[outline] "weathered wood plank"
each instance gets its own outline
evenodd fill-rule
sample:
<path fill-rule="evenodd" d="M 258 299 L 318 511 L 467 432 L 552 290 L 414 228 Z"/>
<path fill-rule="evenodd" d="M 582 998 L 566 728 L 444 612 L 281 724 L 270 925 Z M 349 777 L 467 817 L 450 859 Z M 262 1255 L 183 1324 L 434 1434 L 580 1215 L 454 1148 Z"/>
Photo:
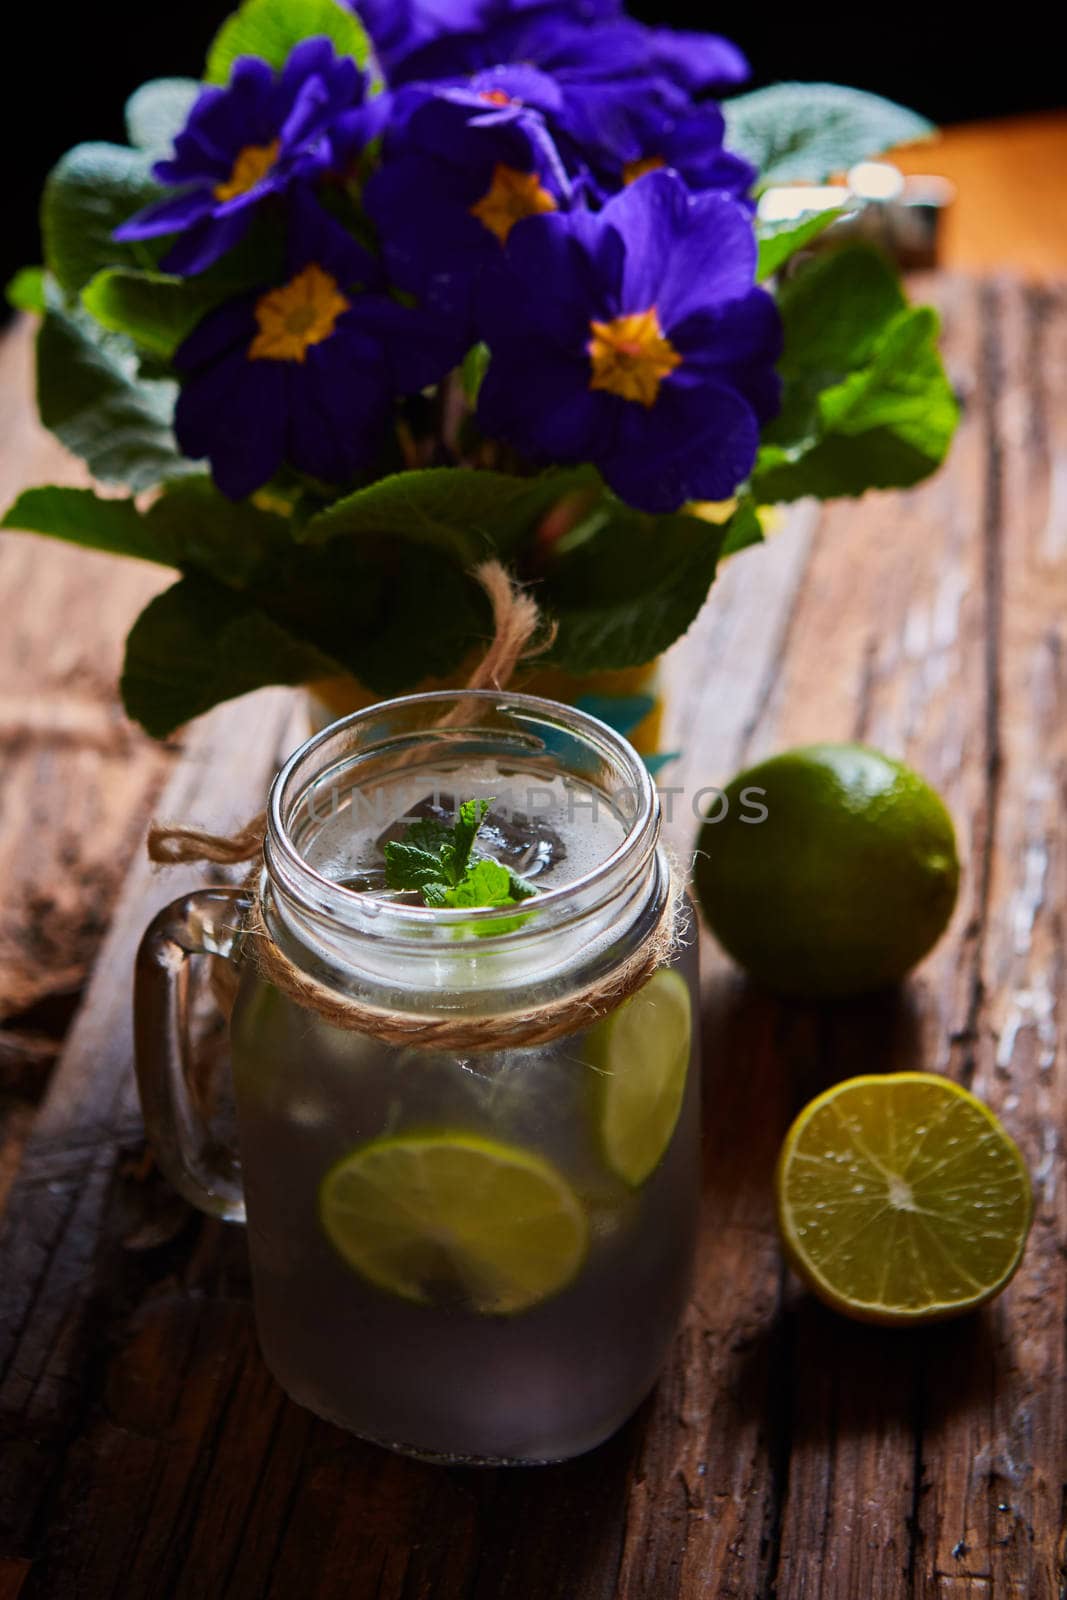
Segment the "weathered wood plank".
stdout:
<path fill-rule="evenodd" d="M 832 1081 L 867 1070 L 947 1069 L 951 1040 L 966 1033 L 975 981 L 976 933 L 984 918 L 982 862 L 988 830 L 986 637 L 989 600 L 981 535 L 985 427 L 977 396 L 985 378 L 977 364 L 979 335 L 975 290 L 964 288 L 946 302 L 946 357 L 969 402 L 959 438 L 943 475 L 911 499 L 879 498 L 826 511 L 774 702 L 753 743 L 758 752 L 820 738 L 862 738 L 911 762 L 942 791 L 956 820 L 967 872 L 950 934 L 896 1001 L 827 1008 L 821 1018 L 817 1059 L 794 1072 L 794 1108 Z M 790 1328 L 788 1481 L 783 1492 L 780 1551 L 774 1579 L 779 1596 L 896 1596 L 906 1592 L 914 1556 L 914 1520 L 918 1490 L 916 1433 L 924 1340 L 850 1327 L 789 1288 L 780 1313 Z"/>
<path fill-rule="evenodd" d="M 127 867 L 140 842 L 145 816 L 174 753 L 151 742 L 123 718 L 115 693 L 123 635 L 139 608 L 168 578 L 143 563 L 115 561 L 34 537 L 4 532 L 0 539 L 0 766 L 0 881 L 4 890 L 4 918 L 0 933 L 0 1214 L 22 1157 L 34 1109 L 47 1083 Z M 32 410 L 31 326 L 23 320 L 0 340 L 0 506 L 34 481 L 85 482 L 82 470 L 37 424 Z"/>
<path fill-rule="evenodd" d="M 1000 284 L 983 297 L 991 480 L 986 542 L 997 607 L 994 629 L 997 672 L 991 724 L 996 743 L 996 805 L 974 1032 L 959 1067 L 977 1092 L 994 1106 L 1020 1139 L 1035 1179 L 1036 1214 L 1031 1244 L 1017 1279 L 969 1340 L 940 1344 L 924 1371 L 924 1408 L 921 1596 L 949 1600 L 967 1577 L 988 1584 L 991 1595 L 1046 1600 L 1062 1594 L 1065 1575 L 1060 1560 L 1067 1440 L 1067 1286 L 1064 1269 L 1067 1223 L 1063 1134 L 1067 1119 L 1067 1086 L 1060 1006 L 1065 962 L 1063 911 L 1067 893 L 1063 819 L 1067 782 L 1067 507 L 1063 496 L 1067 459 L 1067 295 L 1035 292 L 1024 298 Z"/>
<path fill-rule="evenodd" d="M 0 938 L 0 1035 L 9 1061 L 21 1064 L 21 1091 L 32 1098 L 42 1090 L 53 1055 L 33 1053 L 34 1034 L 60 1042 L 86 971 L 108 924 L 111 907 L 144 825 L 144 817 L 172 756 L 125 720 L 115 694 L 125 632 L 140 608 L 172 575 L 143 563 L 106 558 L 32 536 L 0 533 L 0 761 L 0 881 L 4 886 L 4 915 Z M 84 483 L 84 469 L 38 426 L 32 409 L 31 325 L 23 320 L 0 340 L 0 506 L 6 506 L 24 486 L 40 482 Z"/>
<path fill-rule="evenodd" d="M 122 1241 L 132 1224 L 118 1171 L 126 1153 L 138 1146 L 140 1130 L 132 1072 L 130 990 L 133 956 L 147 917 L 196 879 L 189 872 L 160 877 L 139 857 L 132 867 L 98 960 L 85 1005 L 74 1025 L 10 1193 L 0 1243 L 0 1417 L 5 1437 L 21 1442 L 0 1464 L 0 1537 L 24 1539 L 76 1426 L 110 1326 L 104 1305 L 116 1299 L 125 1313 L 148 1286 L 123 1255 Z M 226 707 L 194 728 L 161 802 L 161 814 L 202 818 L 207 826 L 234 826 L 260 801 L 281 753 L 294 744 L 294 700 L 289 691 L 265 691 L 238 706 Z"/>
<path fill-rule="evenodd" d="M 791 1087 L 781 1074 L 779 1054 L 791 1024 L 714 959 L 705 963 L 703 1038 L 706 1094 L 704 1215 L 694 1297 L 668 1371 L 655 1393 L 629 1490 L 618 1594 L 654 1597 L 711 1593 L 745 1598 L 761 1593 L 775 1534 L 780 1420 L 776 1368 L 782 1354 L 774 1317 L 781 1271 L 773 1227 L 770 1181 L 781 1128 L 791 1103 Z M 669 657 L 667 746 L 683 753 L 662 779 L 672 813 L 667 833 L 680 855 L 691 852 L 695 828 L 694 802 L 702 789 L 726 782 L 743 760 L 774 690 L 810 562 L 815 515 L 803 507 L 758 557 L 737 557 L 722 573 L 711 601 L 685 642 Z"/>

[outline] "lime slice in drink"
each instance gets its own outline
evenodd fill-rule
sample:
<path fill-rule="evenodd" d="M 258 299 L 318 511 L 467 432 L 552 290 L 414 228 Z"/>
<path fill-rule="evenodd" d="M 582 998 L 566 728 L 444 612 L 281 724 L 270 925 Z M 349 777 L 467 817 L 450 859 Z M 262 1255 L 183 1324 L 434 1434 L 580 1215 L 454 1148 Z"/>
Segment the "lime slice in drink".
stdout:
<path fill-rule="evenodd" d="M 957 1315 L 985 1302 L 1005 1287 L 1019 1265 L 1030 1227 L 1032 1204 L 1029 1176 L 1020 1150 L 990 1110 L 966 1090 L 943 1077 L 922 1073 L 858 1077 L 835 1086 L 811 1102 L 797 1117 L 783 1144 L 776 1175 L 779 1226 L 791 1265 L 820 1298 L 849 1317 L 883 1324 L 919 1323 Z"/>
<path fill-rule="evenodd" d="M 662 1160 L 675 1128 L 684 1096 L 691 1041 L 691 1009 L 687 985 L 678 973 L 665 970 L 655 973 L 645 986 L 593 1030 L 590 1037 L 591 1062 L 604 1074 L 600 1105 L 600 1130 L 605 1159 L 613 1172 L 634 1187 L 643 1183 Z"/>
<path fill-rule="evenodd" d="M 528 1309 L 564 1288 L 577 1275 L 586 1253 L 589 1226 L 583 1208 L 568 1182 L 547 1160 L 521 1149 L 463 1133 L 439 1132 L 380 1138 L 351 1152 L 330 1169 L 319 1188 L 320 1218 L 328 1238 L 347 1263 L 379 1287 L 412 1302 L 463 1308 L 487 1315 L 513 1314 Z"/>

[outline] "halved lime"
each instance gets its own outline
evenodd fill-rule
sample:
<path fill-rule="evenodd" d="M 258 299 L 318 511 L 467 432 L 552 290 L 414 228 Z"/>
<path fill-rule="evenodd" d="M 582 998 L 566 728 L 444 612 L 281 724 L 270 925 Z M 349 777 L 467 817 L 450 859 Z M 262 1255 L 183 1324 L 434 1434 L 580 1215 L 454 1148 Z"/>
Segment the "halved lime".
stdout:
<path fill-rule="evenodd" d="M 776 1177 L 779 1227 L 792 1266 L 818 1296 L 845 1315 L 889 1325 L 932 1321 L 965 1312 L 999 1294 L 1019 1266 L 1030 1227 L 1032 1208 L 1030 1179 L 1021 1151 L 991 1111 L 964 1088 L 936 1074 L 912 1073 L 858 1077 L 837 1085 L 812 1101 L 797 1117 L 782 1146 Z"/>
<path fill-rule="evenodd" d="M 466 1308 L 487 1315 L 513 1314 L 527 1309 L 563 1289 L 580 1271 L 589 1238 L 585 1212 L 568 1182 L 547 1160 L 521 1149 L 465 1133 L 447 1131 L 380 1138 L 347 1154 L 325 1175 L 318 1193 L 323 1230 L 348 1264 L 378 1286 L 409 1301 Z"/>
<path fill-rule="evenodd" d="M 600 1132 L 605 1158 L 611 1170 L 633 1187 L 643 1183 L 663 1159 L 678 1120 L 685 1091 L 690 1051 L 692 1020 L 688 987 L 678 972 L 663 970 L 654 974 L 645 986 L 593 1030 L 590 1039 L 590 1060 L 604 1075 L 600 1106 Z"/>

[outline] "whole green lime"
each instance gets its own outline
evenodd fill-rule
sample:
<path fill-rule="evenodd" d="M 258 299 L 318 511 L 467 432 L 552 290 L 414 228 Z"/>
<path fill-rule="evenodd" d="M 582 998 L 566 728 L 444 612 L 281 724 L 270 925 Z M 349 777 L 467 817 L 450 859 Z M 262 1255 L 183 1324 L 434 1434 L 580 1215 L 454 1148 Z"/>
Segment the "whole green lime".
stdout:
<path fill-rule="evenodd" d="M 953 823 L 940 797 L 916 772 L 877 751 L 854 744 L 820 744 L 790 750 L 737 775 L 709 810 L 700 835 L 693 878 L 709 927 L 730 955 L 751 974 L 781 993 L 814 997 L 844 996 L 876 989 L 900 980 L 933 947 L 949 921 L 958 894 L 959 868 Z"/>

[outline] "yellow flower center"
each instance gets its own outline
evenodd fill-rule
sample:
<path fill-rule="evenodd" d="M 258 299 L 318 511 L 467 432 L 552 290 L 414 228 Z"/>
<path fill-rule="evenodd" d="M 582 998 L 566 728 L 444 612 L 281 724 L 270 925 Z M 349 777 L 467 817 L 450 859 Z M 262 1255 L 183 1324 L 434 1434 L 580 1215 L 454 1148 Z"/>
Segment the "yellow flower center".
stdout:
<path fill-rule="evenodd" d="M 654 306 L 643 312 L 624 315 L 607 322 L 590 321 L 591 337 L 586 347 L 592 362 L 591 390 L 604 390 L 651 407 L 656 401 L 662 380 L 681 364 L 682 358 L 663 334 Z"/>
<path fill-rule="evenodd" d="M 505 106 L 513 104 L 512 99 L 503 90 L 495 90 L 479 91 L 479 98 L 488 103 L 500 106 Z"/>
<path fill-rule="evenodd" d="M 623 168 L 623 183 L 628 186 L 647 173 L 665 168 L 666 163 L 663 157 L 655 155 L 649 155 L 625 164 Z"/>
<path fill-rule="evenodd" d="M 541 185 L 537 172 L 525 173 L 497 162 L 494 168 L 490 187 L 482 197 L 469 208 L 469 213 L 482 223 L 503 244 L 507 239 L 513 226 L 525 217 L 557 210 L 556 199 Z"/>
<path fill-rule="evenodd" d="M 225 202 L 246 193 L 262 180 L 274 165 L 280 149 L 280 140 L 274 140 L 270 144 L 261 146 L 249 145 L 240 150 L 234 162 L 230 177 L 226 182 L 218 184 L 214 190 L 214 199 Z"/>
<path fill-rule="evenodd" d="M 314 263 L 305 268 L 287 284 L 262 296 L 256 304 L 255 313 L 259 331 L 249 348 L 249 358 L 304 362 L 308 348 L 332 336 L 337 319 L 349 309 L 350 301 L 341 293 L 334 277 Z"/>

